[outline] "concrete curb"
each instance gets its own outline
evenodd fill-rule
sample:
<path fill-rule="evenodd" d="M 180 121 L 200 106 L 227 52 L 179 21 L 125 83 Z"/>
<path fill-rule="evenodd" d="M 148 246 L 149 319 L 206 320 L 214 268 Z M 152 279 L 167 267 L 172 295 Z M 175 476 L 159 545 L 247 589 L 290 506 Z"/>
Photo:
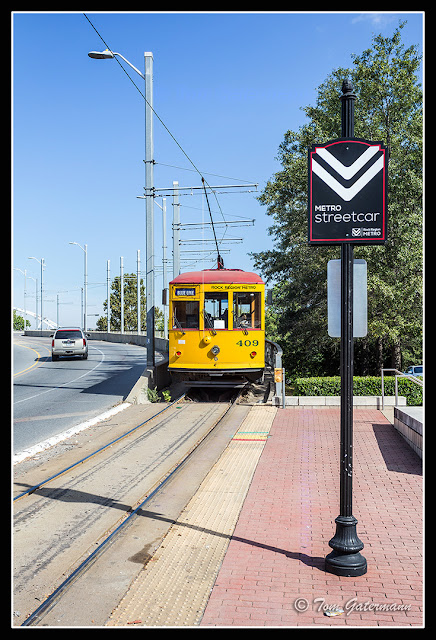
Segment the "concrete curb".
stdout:
<path fill-rule="evenodd" d="M 286 396 L 285 400 L 286 406 L 340 406 L 340 396 Z M 380 409 L 382 408 L 382 396 L 353 396 L 353 406 L 363 406 Z M 395 406 L 395 396 L 384 396 L 384 406 Z M 398 406 L 406 406 L 407 401 L 405 396 L 398 396 Z"/>

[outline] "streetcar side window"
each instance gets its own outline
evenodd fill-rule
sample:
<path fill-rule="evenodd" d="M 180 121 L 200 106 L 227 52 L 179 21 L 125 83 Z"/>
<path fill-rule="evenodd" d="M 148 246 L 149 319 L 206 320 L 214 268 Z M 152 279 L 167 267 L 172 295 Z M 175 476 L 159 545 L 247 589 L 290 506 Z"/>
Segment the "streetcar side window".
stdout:
<path fill-rule="evenodd" d="M 237 329 L 261 329 L 261 296 L 260 292 L 254 292 L 250 293 L 242 292 L 234 292 L 233 297 L 233 327 Z"/>
<path fill-rule="evenodd" d="M 174 300 L 173 305 L 172 328 L 175 329 L 199 329 L 199 301 L 185 300 Z"/>
<path fill-rule="evenodd" d="M 205 292 L 204 297 L 204 329 L 228 329 L 228 294 L 226 293 Z"/>

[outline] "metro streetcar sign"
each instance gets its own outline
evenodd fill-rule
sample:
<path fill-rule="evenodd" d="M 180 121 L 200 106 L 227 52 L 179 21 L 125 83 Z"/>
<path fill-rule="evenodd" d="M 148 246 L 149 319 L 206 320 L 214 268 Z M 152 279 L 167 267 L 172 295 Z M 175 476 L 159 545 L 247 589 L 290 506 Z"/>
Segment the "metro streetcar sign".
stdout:
<path fill-rule="evenodd" d="M 382 143 L 369 141 L 357 138 L 341 138 L 321 144 L 312 145 L 308 153 L 308 196 L 309 203 L 308 238 L 309 244 L 327 245 L 344 243 L 363 244 L 385 244 L 387 237 L 387 149 Z"/>

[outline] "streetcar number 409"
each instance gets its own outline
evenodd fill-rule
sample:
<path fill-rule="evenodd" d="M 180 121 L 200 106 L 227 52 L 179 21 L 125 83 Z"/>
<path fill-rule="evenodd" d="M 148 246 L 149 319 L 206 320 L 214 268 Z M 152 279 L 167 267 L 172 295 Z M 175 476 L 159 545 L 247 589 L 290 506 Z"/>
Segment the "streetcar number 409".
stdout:
<path fill-rule="evenodd" d="M 258 346 L 259 342 L 258 340 L 252 340 L 254 341 L 248 340 L 246 340 L 244 341 L 241 340 L 236 343 L 237 345 L 242 347 L 243 346 L 249 347 L 252 346 Z"/>

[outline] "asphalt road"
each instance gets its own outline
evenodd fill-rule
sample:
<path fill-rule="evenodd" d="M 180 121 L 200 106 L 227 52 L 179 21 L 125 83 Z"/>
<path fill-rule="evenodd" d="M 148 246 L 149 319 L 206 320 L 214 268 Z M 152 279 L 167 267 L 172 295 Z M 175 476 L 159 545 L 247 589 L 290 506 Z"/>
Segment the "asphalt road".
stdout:
<path fill-rule="evenodd" d="M 103 413 L 123 401 L 146 367 L 146 349 L 140 346 L 99 341 L 89 341 L 89 355 L 87 361 L 76 357 L 62 358 L 54 363 L 51 358 L 51 339 L 42 337 L 28 337 L 15 332 L 13 347 L 13 449 L 14 455 Z"/>

